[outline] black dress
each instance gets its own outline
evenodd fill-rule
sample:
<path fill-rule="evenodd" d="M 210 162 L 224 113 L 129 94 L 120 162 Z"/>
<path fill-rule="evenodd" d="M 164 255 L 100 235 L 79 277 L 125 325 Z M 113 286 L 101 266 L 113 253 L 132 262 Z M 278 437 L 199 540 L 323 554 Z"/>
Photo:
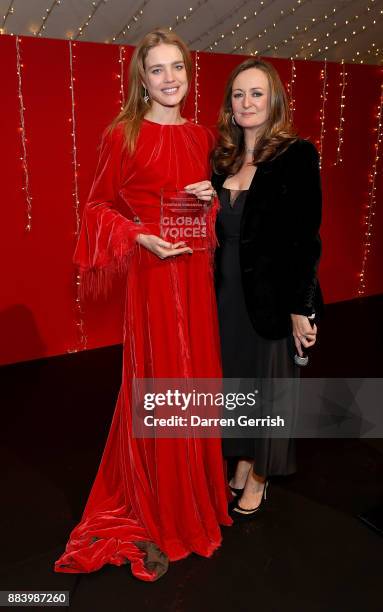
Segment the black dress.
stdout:
<path fill-rule="evenodd" d="M 239 256 L 240 223 L 247 192 L 230 190 L 222 187 L 219 193 L 221 207 L 217 219 L 220 237 L 220 264 L 217 274 L 219 278 L 217 297 L 221 344 L 223 374 L 224 378 L 252 379 L 257 378 L 295 378 L 299 376 L 299 368 L 293 361 L 295 348 L 292 336 L 278 340 L 271 340 L 263 338 L 257 334 L 249 318 L 245 302 L 242 285 Z M 223 452 L 226 457 L 240 457 L 254 459 L 254 471 L 261 476 L 289 474 L 296 472 L 295 441 L 289 438 L 229 438 L 223 439 Z"/>

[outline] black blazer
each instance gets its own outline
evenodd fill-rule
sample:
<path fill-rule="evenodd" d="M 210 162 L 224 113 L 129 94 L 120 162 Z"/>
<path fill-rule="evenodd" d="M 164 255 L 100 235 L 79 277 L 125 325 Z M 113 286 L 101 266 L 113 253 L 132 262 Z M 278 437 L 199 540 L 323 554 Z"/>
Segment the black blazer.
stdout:
<path fill-rule="evenodd" d="M 291 313 L 309 315 L 315 312 L 318 318 L 323 312 L 323 299 L 317 276 L 317 268 L 321 252 L 321 240 L 319 234 L 321 219 L 321 187 L 318 151 L 311 142 L 299 139 L 272 160 L 259 163 L 245 201 L 240 230 L 240 264 L 244 296 L 250 318 L 255 329 L 263 338 L 276 339 L 289 336 L 292 332 Z M 212 183 L 218 193 L 228 175 L 213 173 Z M 216 249 L 215 274 L 217 290 L 220 283 L 220 246 Z M 222 241 L 217 223 L 217 234 L 218 242 Z"/>

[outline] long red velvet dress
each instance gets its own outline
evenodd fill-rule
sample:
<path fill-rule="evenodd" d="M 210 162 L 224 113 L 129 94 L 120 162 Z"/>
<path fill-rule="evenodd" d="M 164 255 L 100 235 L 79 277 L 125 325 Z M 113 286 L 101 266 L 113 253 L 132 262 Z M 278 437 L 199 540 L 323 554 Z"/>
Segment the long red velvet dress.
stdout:
<path fill-rule="evenodd" d="M 193 552 L 209 557 L 221 542 L 220 525 L 232 525 L 227 512 L 227 493 L 220 439 L 142 439 L 133 437 L 131 422 L 131 388 L 133 376 L 145 378 L 221 377 L 217 315 L 212 274 L 212 252 L 202 251 L 162 260 L 134 241 L 138 233 L 159 234 L 159 196 L 161 188 L 181 189 L 188 184 L 210 177 L 208 154 L 212 144 L 209 130 L 190 122 L 180 125 L 162 125 L 143 119 L 135 153 L 131 156 L 123 147 L 123 126 L 119 125 L 111 134 L 104 136 L 95 180 L 85 209 L 75 260 L 82 272 L 82 286 L 95 294 L 107 290 L 115 273 L 123 273 L 127 277 L 126 292 L 122 384 L 102 459 L 80 522 L 72 531 L 64 553 L 55 563 L 55 572 L 92 572 L 107 564 L 119 565 L 131 562 L 132 573 L 137 577 L 151 582 L 158 576 L 148 560 L 151 556 L 134 543 L 153 542 L 171 561 L 180 559 Z M 215 204 L 211 209 L 212 229 L 216 210 Z"/>

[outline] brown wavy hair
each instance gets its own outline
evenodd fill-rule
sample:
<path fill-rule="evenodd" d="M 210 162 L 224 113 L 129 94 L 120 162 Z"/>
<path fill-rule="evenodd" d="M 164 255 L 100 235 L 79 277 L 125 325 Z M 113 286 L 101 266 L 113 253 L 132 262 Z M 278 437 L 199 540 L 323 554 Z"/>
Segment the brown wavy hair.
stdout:
<path fill-rule="evenodd" d="M 112 122 L 109 127 L 109 131 L 113 130 L 115 126 L 121 122 L 125 122 L 125 144 L 129 152 L 133 153 L 137 140 L 142 120 L 144 116 L 150 108 L 151 104 L 151 99 L 145 104 L 144 97 L 144 87 L 142 83 L 145 79 L 145 61 L 148 54 L 149 50 L 161 44 L 175 45 L 181 51 L 186 71 L 188 82 L 188 87 L 184 102 L 189 91 L 193 73 L 193 66 L 190 53 L 185 43 L 178 35 L 171 31 L 164 28 L 158 28 L 145 35 L 136 47 L 132 56 L 129 67 L 128 82 L 128 97 L 125 106 Z"/>
<path fill-rule="evenodd" d="M 219 115 L 218 124 L 219 137 L 217 145 L 212 154 L 212 161 L 215 172 L 222 173 L 235 174 L 241 167 L 245 158 L 244 134 L 242 127 L 232 123 L 233 111 L 231 101 L 233 83 L 238 74 L 252 68 L 257 68 L 267 75 L 270 93 L 269 108 L 269 115 L 263 131 L 257 141 L 254 153 L 253 164 L 271 159 L 283 151 L 298 138 L 292 123 L 292 119 L 286 92 L 277 71 L 270 63 L 254 58 L 249 58 L 236 67 L 231 74 L 226 85 L 223 102 Z"/>

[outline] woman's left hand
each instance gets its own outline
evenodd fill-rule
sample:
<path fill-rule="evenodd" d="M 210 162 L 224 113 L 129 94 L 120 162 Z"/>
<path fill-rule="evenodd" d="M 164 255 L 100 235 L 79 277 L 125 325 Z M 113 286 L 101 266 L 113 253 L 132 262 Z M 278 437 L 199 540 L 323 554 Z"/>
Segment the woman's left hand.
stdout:
<path fill-rule="evenodd" d="M 206 180 L 202 181 L 192 184 L 190 184 L 184 187 L 184 190 L 194 195 L 200 199 L 206 201 L 211 201 L 216 196 L 216 192 L 213 187 L 210 181 Z"/>
<path fill-rule="evenodd" d="M 317 328 L 316 324 L 314 322 L 313 328 L 307 316 L 296 314 L 291 314 L 292 323 L 293 329 L 293 335 L 295 343 L 299 356 L 303 356 L 302 347 L 309 348 L 313 346 L 316 342 Z"/>

